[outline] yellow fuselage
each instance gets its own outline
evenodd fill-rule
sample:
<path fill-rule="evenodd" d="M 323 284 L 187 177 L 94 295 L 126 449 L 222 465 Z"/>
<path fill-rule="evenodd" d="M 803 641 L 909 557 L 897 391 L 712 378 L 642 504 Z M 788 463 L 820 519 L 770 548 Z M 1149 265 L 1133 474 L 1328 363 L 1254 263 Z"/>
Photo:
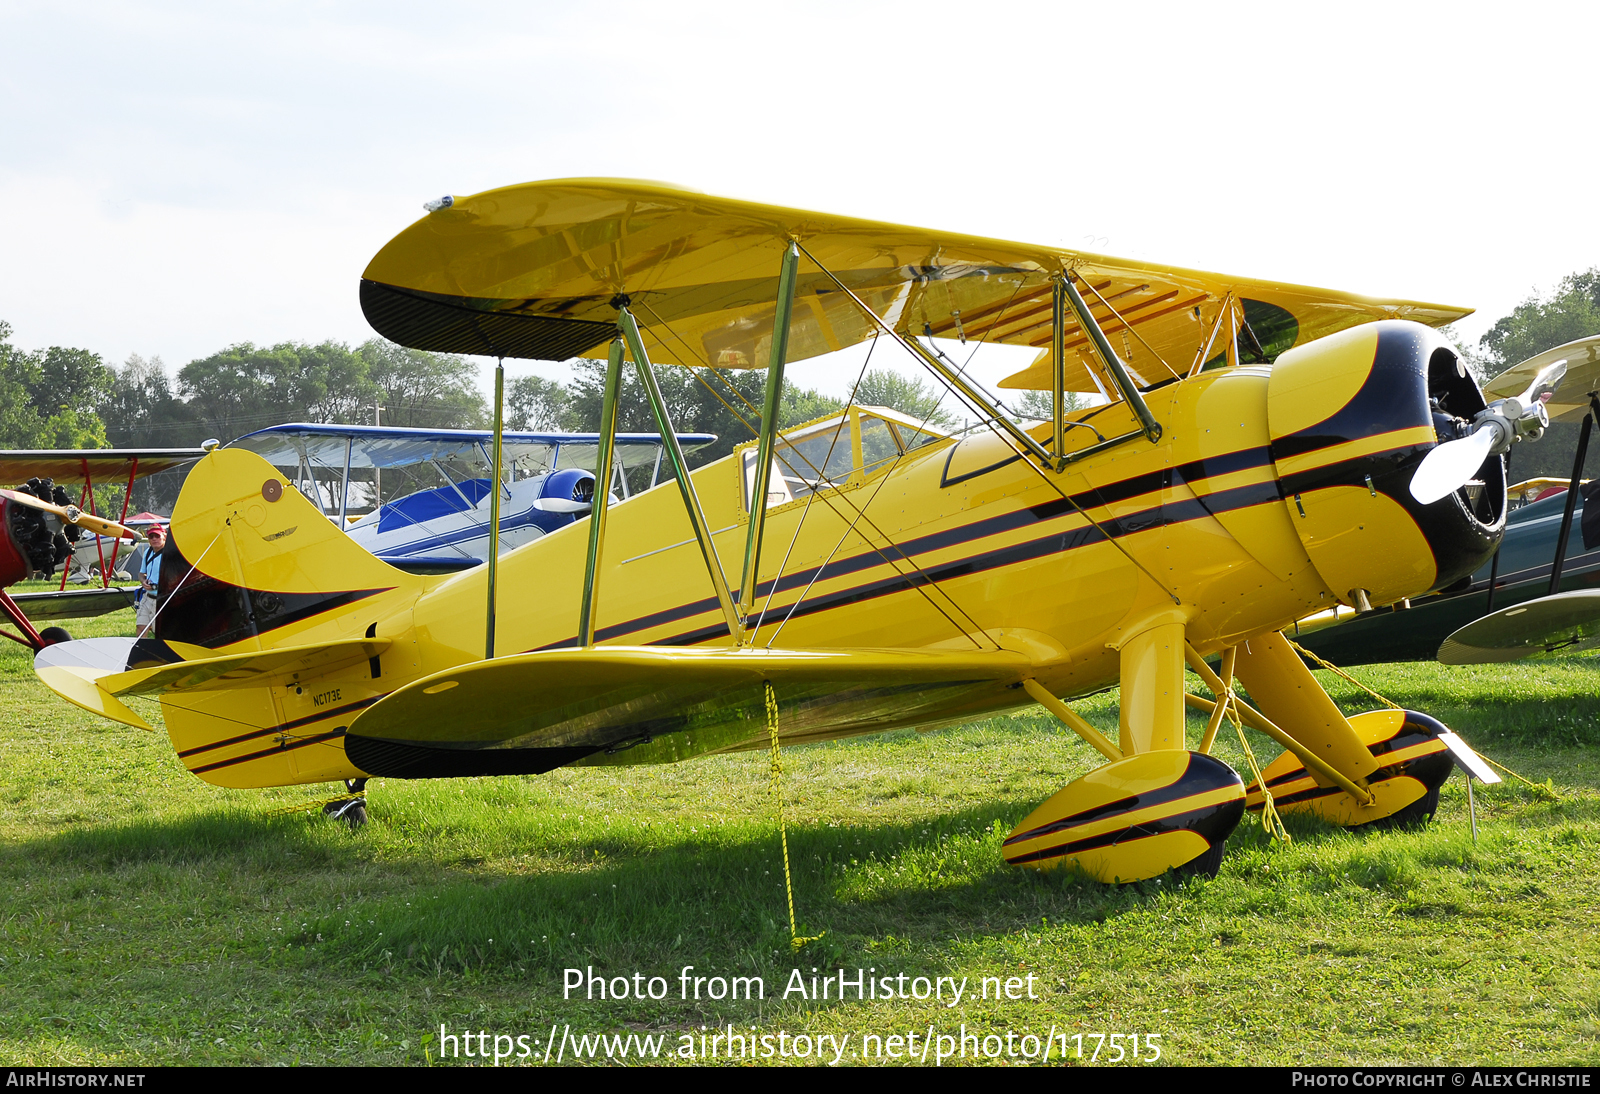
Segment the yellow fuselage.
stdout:
<path fill-rule="evenodd" d="M 1038 681 L 1058 695 L 1082 694 L 1116 683 L 1128 670 L 1124 643 L 1173 623 L 1201 653 L 1233 645 L 1363 592 L 1382 604 L 1420 593 L 1456 575 L 1440 573 L 1439 554 L 1389 483 L 1360 470 L 1434 444 L 1426 416 L 1401 414 L 1361 435 L 1286 445 L 1372 385 L 1375 324 L 1301 348 L 1300 384 L 1288 354 L 1274 369 L 1244 367 L 1210 372 L 1147 393 L 1163 432 L 1158 443 L 1134 439 L 1058 471 L 1039 468 L 990 431 L 934 443 L 768 513 L 756 603 L 763 618 L 753 643 L 788 648 L 973 648 L 978 632 L 1031 658 Z M 331 574 L 293 552 L 246 559 L 249 526 L 219 529 L 200 570 L 257 590 L 326 592 L 331 588 L 377 590 L 211 653 L 325 642 L 371 634 L 390 641 L 376 679 L 364 663 L 299 684 L 163 698 L 174 745 L 195 773 L 224 785 L 254 787 L 361 775 L 345 757 L 339 733 L 355 714 L 406 683 L 483 657 L 487 577 L 483 568 L 444 578 L 410 578 L 370 558 Z M 676 485 L 670 482 L 611 508 L 598 574 L 597 639 L 603 645 L 726 645 L 732 642 Z M 574 645 L 589 525 L 581 521 L 500 557 L 497 655 Z M 749 520 L 739 453 L 695 472 L 694 481 L 725 570 L 736 576 Z M 188 486 L 173 518 L 177 544 L 193 563 L 206 527 L 189 500 L 249 517 L 258 481 L 241 482 L 232 501 L 204 485 Z M 1109 438 L 1136 427 L 1125 403 L 1074 414 Z M 1031 702 L 1025 690 L 997 696 L 995 709 Z M 1095 443 L 1090 429 L 1072 429 L 1067 438 L 1080 447 Z"/>

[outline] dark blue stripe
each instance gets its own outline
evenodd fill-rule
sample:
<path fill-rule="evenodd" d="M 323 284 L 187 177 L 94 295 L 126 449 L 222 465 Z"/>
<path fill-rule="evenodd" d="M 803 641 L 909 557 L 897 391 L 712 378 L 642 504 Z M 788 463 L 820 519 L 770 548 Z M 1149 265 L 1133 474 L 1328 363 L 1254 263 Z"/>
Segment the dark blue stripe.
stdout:
<path fill-rule="evenodd" d="M 1076 494 L 912 539 L 876 552 L 867 552 L 758 583 L 755 599 L 762 600 L 773 593 L 808 588 L 825 568 L 829 578 L 837 578 L 901 560 L 911 565 L 913 557 L 1073 515 L 1078 509 L 1100 507 L 1167 486 L 1168 471 L 1163 469 Z M 1090 545 L 1105 538 L 1091 525 L 949 563 L 918 573 L 885 578 L 851 589 L 820 596 L 801 605 L 794 614 L 805 615 L 910 589 L 933 582 L 984 571 Z M 1281 499 L 1278 483 L 1269 480 L 1097 522 L 1115 538 Z M 719 609 L 713 596 L 598 629 L 595 639 L 604 641 Z M 1224 474 L 1270 464 L 1270 452 L 1263 446 L 1174 467 L 1186 483 L 1199 481 L 1206 474 Z M 689 645 L 729 635 L 725 621 L 655 642 L 661 645 Z M 575 635 L 535 649 L 569 648 L 578 644 Z"/>

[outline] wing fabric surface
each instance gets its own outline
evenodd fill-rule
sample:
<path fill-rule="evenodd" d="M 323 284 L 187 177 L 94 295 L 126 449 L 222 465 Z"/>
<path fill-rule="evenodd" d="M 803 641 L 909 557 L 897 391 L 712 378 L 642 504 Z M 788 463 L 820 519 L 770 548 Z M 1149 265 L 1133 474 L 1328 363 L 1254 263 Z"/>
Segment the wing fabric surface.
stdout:
<path fill-rule="evenodd" d="M 203 449 L 164 448 L 160 449 L 21 450 L 0 451 L 0 485 L 22 482 L 31 477 L 49 477 L 62 484 L 84 483 L 87 478 L 97 482 L 113 483 L 126 479 L 131 471 L 137 479 L 194 461 L 206 455 Z"/>
<path fill-rule="evenodd" d="M 398 777 L 442 777 L 475 774 L 536 773 L 574 762 L 621 764 L 676 761 L 704 753 L 765 746 L 768 740 L 763 682 L 771 681 L 779 702 L 782 740 L 794 743 L 954 720 L 1001 705 L 1009 688 L 1021 704 L 1029 699 L 1016 685 L 1029 671 L 1029 660 L 1022 654 L 903 650 L 760 650 L 723 648 L 601 647 L 544 651 L 472 663 L 413 682 L 361 713 L 349 727 L 345 746 L 352 761 L 370 774 Z"/>
<path fill-rule="evenodd" d="M 1325 290 L 1226 276 L 1059 249 L 756 204 L 650 183 L 625 180 L 576 179 L 518 185 L 462 198 L 414 223 L 375 255 L 362 280 L 362 306 L 370 323 L 387 337 L 414 348 L 541 359 L 598 356 L 615 333 L 616 297 L 624 293 L 641 323 L 653 361 L 734 368 L 767 366 L 780 257 L 793 238 L 899 332 L 1043 347 L 1051 340 L 1051 276 L 1074 268 L 1096 294 L 1084 293 L 1107 333 L 1132 329 L 1154 350 L 1129 341 L 1135 371 L 1149 384 L 1187 370 L 1226 300 L 1244 298 L 1275 318 L 1270 337 L 1279 350 L 1362 322 L 1403 317 L 1438 326 L 1468 313 L 1465 309 L 1397 300 L 1381 301 Z M 787 360 L 803 360 L 865 340 L 877 329 L 824 271 L 802 256 Z M 1082 350 L 1088 339 L 1074 326 L 1067 330 L 1068 351 Z"/>
<path fill-rule="evenodd" d="M 1600 646 L 1600 590 L 1579 590 L 1545 596 L 1488 614 L 1458 629 L 1444 640 L 1438 651 L 1438 660 L 1445 665 L 1485 664 L 1510 661 L 1541 654 L 1578 652 Z"/>
<path fill-rule="evenodd" d="M 30 620 L 89 618 L 133 606 L 137 586 L 113 586 L 103 588 L 75 589 L 12 594 L 12 599 Z"/>
<path fill-rule="evenodd" d="M 305 462 L 317 467 L 342 468 L 347 460 L 351 469 L 403 467 L 428 462 L 479 458 L 495 436 L 490 430 L 430 430 L 401 427 L 380 427 L 293 423 L 265 428 L 232 441 L 229 446 L 255 452 L 275 466 L 292 466 Z M 554 446 L 593 446 L 598 442 L 599 434 L 505 431 L 502 440 L 507 462 L 513 462 L 525 451 L 546 452 Z M 614 440 L 617 447 L 658 449 L 662 446 L 658 433 L 619 433 Z M 680 433 L 676 437 L 686 452 L 716 441 L 714 434 Z"/>

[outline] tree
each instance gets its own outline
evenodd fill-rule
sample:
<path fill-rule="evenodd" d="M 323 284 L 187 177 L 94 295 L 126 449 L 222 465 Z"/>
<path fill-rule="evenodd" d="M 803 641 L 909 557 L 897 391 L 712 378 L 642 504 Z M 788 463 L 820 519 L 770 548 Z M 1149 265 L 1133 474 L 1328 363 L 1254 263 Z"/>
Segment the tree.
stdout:
<path fill-rule="evenodd" d="M 370 368 L 366 360 L 342 343 L 327 341 L 314 346 L 299 344 L 294 347 L 299 361 L 299 374 L 295 388 L 294 406 L 302 420 L 321 423 L 359 424 L 366 421 L 366 411 L 379 396 L 379 386 L 369 374 Z"/>
<path fill-rule="evenodd" d="M 654 370 L 675 431 L 715 433 L 717 441 L 689 455 L 690 468 L 701 466 L 729 454 L 735 446 L 757 436 L 765 382 L 764 370 L 712 370 L 663 365 Z M 576 375 L 569 388 L 567 426 L 575 431 L 598 432 L 604 388 L 606 361 L 579 359 L 572 362 Z M 618 432 L 655 432 L 657 427 L 634 367 L 624 364 L 618 398 Z"/>
<path fill-rule="evenodd" d="M 510 430 L 527 431 L 557 431 L 562 429 L 569 413 L 570 394 L 560 382 L 533 375 L 512 379 L 506 391 L 505 427 Z"/>
<path fill-rule="evenodd" d="M 799 388 L 787 382 L 782 393 L 780 416 L 780 428 L 786 428 L 836 413 L 844 407 L 844 400 L 821 394 L 814 390 Z"/>
<path fill-rule="evenodd" d="M 282 343 L 264 348 L 244 342 L 188 364 L 179 373 L 180 390 L 206 433 L 226 441 L 269 425 L 299 421 L 343 423 L 365 421 L 365 410 L 379 395 L 379 389 L 369 376 L 369 362 L 341 343 L 326 341 L 320 344 Z"/>
<path fill-rule="evenodd" d="M 95 410 L 109 387 L 112 374 L 97 355 L 86 350 L 51 347 L 45 351 L 23 352 L 10 344 L 11 326 L 0 321 L 0 448 L 95 448 L 107 445 L 104 426 Z"/>
<path fill-rule="evenodd" d="M 1024 390 L 1012 403 L 1019 414 L 1026 417 L 1043 421 L 1053 421 L 1054 415 L 1052 392 L 1037 390 Z M 1065 411 L 1073 411 L 1083 405 L 1084 396 L 1076 392 L 1064 392 L 1063 405 Z"/>
<path fill-rule="evenodd" d="M 383 339 L 371 339 L 354 352 L 366 365 L 366 374 L 383 406 L 383 425 L 431 428 L 483 428 L 489 411 L 477 385 L 477 367 L 467 358 L 406 348 Z"/>
<path fill-rule="evenodd" d="M 880 406 L 899 411 L 915 419 L 937 426 L 949 426 L 955 423 L 955 414 L 945 407 L 945 393 L 931 384 L 888 370 L 875 369 L 866 372 L 857 386 L 855 401 L 857 405 Z"/>
<path fill-rule="evenodd" d="M 43 415 L 48 416 L 64 406 L 77 410 L 90 410 L 100 404 L 114 381 L 114 371 L 104 364 L 99 355 L 83 349 L 52 347 L 34 356 L 38 377 L 30 387 L 30 399 Z"/>
<path fill-rule="evenodd" d="M 1510 314 L 1499 319 L 1480 339 L 1480 343 L 1497 372 L 1550 348 L 1600 332 L 1600 267 L 1564 277 L 1548 299 L 1542 300 L 1535 294 L 1516 307 Z"/>
<path fill-rule="evenodd" d="M 148 360 L 134 353 L 115 373 L 110 389 L 100 406 L 100 414 L 106 426 L 108 440 L 113 447 L 195 447 L 205 438 L 204 427 L 190 407 L 173 393 L 171 381 L 159 356 Z"/>

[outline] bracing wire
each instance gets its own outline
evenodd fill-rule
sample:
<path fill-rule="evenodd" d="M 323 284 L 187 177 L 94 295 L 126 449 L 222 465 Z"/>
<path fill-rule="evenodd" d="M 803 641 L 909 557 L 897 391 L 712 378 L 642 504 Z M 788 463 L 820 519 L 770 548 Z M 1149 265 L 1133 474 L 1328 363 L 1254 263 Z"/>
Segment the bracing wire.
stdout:
<path fill-rule="evenodd" d="M 1069 504 L 1131 563 L 1144 574 L 1176 604 L 1182 603 L 1179 597 L 1169 589 L 1145 566 L 1141 563 L 1052 478 L 1027 455 L 1012 439 L 999 430 L 995 433 L 1048 486 Z M 900 334 L 887 326 L 848 286 L 812 255 L 803 245 L 797 244 L 801 252 L 805 254 L 883 330 L 910 352 L 914 354 Z M 991 418 L 980 408 L 975 408 L 942 376 L 934 369 L 929 372 L 979 418 L 986 421 Z"/>
<path fill-rule="evenodd" d="M 906 576 L 895 559 L 902 561 L 913 570 L 922 581 L 912 586 L 931 606 L 948 620 L 959 634 L 967 634 L 968 630 L 950 618 L 949 613 L 937 603 L 927 589 L 935 589 L 951 606 L 956 612 L 967 618 L 973 629 L 980 629 L 976 621 L 963 609 L 950 598 L 948 592 L 938 586 L 921 566 L 899 549 L 892 538 L 886 533 L 859 507 L 838 489 L 838 485 L 802 453 L 790 446 L 789 451 L 800 458 L 815 475 L 819 484 L 832 490 L 823 496 L 823 502 L 843 521 L 853 526 L 857 523 L 863 523 L 881 539 L 893 552 L 893 556 L 869 537 L 863 536 L 866 545 L 900 576 Z M 671 327 L 669 323 L 661 320 L 661 325 L 681 345 L 692 354 L 693 350 L 689 343 Z M 724 378 L 719 375 L 718 370 L 708 364 L 703 366 L 720 379 L 742 401 L 750 405 L 740 392 Z M 854 518 L 847 518 L 845 514 L 839 511 L 838 502 L 855 513 Z M 756 430 L 740 415 L 733 411 L 742 424 L 756 436 Z M 641 303 L 641 309 L 647 311 L 659 321 L 660 317 Z M 726 406 L 730 405 L 725 400 L 720 400 Z M 822 492 L 816 489 L 812 496 Z M 853 405 L 854 395 L 853 389 L 851 400 Z M 847 413 L 850 403 L 844 409 Z M 864 375 L 865 365 L 860 375 Z M 858 376 L 857 387 L 860 381 Z"/>

